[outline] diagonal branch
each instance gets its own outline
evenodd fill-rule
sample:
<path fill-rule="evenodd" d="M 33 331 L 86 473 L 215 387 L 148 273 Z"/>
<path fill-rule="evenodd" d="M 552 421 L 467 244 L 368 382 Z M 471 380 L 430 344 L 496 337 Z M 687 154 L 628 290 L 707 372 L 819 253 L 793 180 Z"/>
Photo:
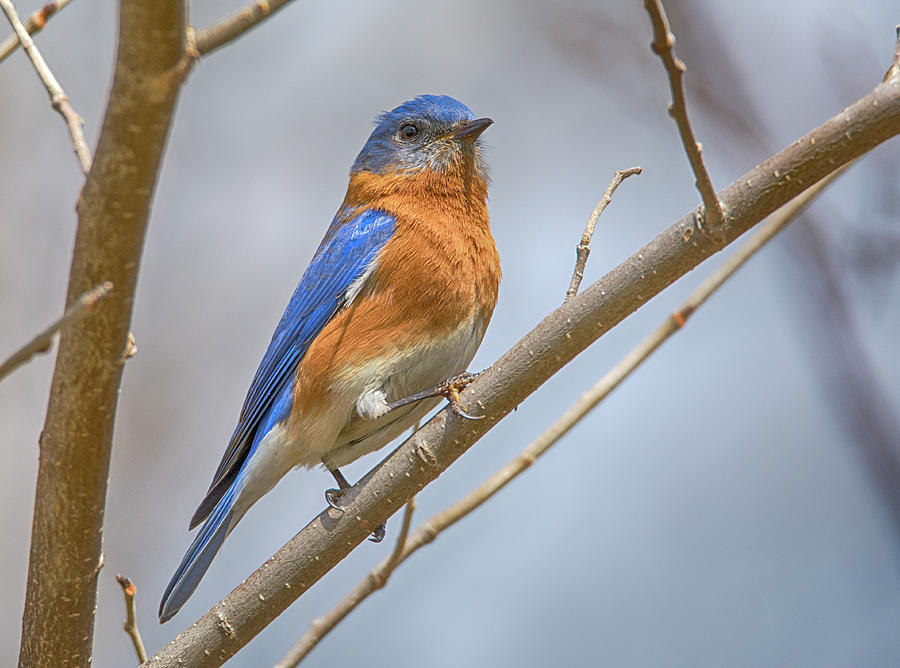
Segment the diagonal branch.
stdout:
<path fill-rule="evenodd" d="M 603 278 L 552 313 L 463 392 L 466 405 L 477 405 L 488 418 L 475 422 L 457 418 L 444 409 L 347 492 L 343 514 L 326 509 L 238 587 L 144 665 L 151 666 L 220 666 L 368 536 L 371 528 L 383 522 L 456 460 L 491 428 L 586 347 L 659 292 L 723 247 L 707 235 L 696 234 L 697 209 L 693 210 Z M 900 81 L 890 80 L 718 193 L 731 215 L 723 243 L 728 244 L 764 218 L 821 179 L 900 132 Z"/>
<path fill-rule="evenodd" d="M 381 562 L 336 606 L 326 614 L 313 620 L 308 628 L 297 642 L 279 662 L 273 668 L 293 668 L 303 661 L 325 636 L 332 630 L 363 601 L 375 592 L 383 588 L 396 567 L 406 559 L 409 533 L 412 515 L 415 508 L 415 502 L 412 498 L 406 505 L 403 517 L 401 530 L 392 554 Z"/>
<path fill-rule="evenodd" d="M 269 17 L 288 4 L 292 0 L 255 0 L 251 4 L 213 25 L 196 33 L 196 49 L 200 56 L 208 54 L 238 38 L 264 20 Z"/>
<path fill-rule="evenodd" d="M 671 336 L 682 328 L 689 317 L 741 267 L 779 232 L 796 218 L 798 214 L 845 170 L 847 165 L 822 180 L 774 213 L 746 243 L 692 293 L 686 302 L 596 384 L 588 390 L 558 419 L 534 441 L 483 484 L 449 507 L 433 516 L 417 528 L 410 539 L 406 541 L 408 512 L 404 516 L 404 527 L 402 549 L 383 561 L 369 577 L 361 582 L 330 612 L 314 621 L 298 642 L 274 668 L 295 668 L 319 642 L 370 595 L 376 591 L 372 577 L 382 568 L 391 572 L 415 552 L 434 541 L 440 533 L 461 520 L 499 492 L 541 457 L 630 375 Z"/>
<path fill-rule="evenodd" d="M 53 336 L 64 326 L 93 311 L 98 301 L 104 297 L 113 289 L 112 282 L 106 281 L 79 296 L 75 302 L 68 308 L 62 316 L 12 355 L 0 365 L 0 381 L 20 366 L 28 362 L 38 354 L 48 352 L 52 344 Z"/>
<path fill-rule="evenodd" d="M 593 211 L 584 230 L 580 243 L 576 247 L 576 262 L 572 277 L 563 303 L 568 301 L 576 295 L 583 279 L 584 271 L 591 249 L 590 245 L 596 224 L 606 207 L 610 204 L 612 195 L 625 178 L 642 173 L 642 169 L 639 165 L 625 170 L 617 170 L 605 193 Z"/>
<path fill-rule="evenodd" d="M 50 97 L 52 107 L 61 114 L 67 125 L 72 141 L 73 148 L 85 175 L 90 171 L 92 159 L 83 134 L 83 120 L 75 111 L 71 105 L 68 98 L 40 53 L 20 19 L 11 0 L 0 0 L 0 4 L 15 32 L 16 36 L 31 60 Z"/>
<path fill-rule="evenodd" d="M 676 122 L 683 144 L 695 176 L 695 184 L 702 197 L 706 228 L 721 237 L 725 219 L 722 203 L 717 196 L 702 157 L 702 146 L 696 139 L 687 113 L 683 77 L 686 68 L 683 62 L 676 57 L 674 51 L 675 37 L 671 31 L 660 0 L 644 0 L 644 6 L 650 16 L 653 27 L 654 37 L 651 43 L 652 50 L 661 58 L 668 73 L 673 100 L 668 109 L 669 113 Z"/>
<path fill-rule="evenodd" d="M 28 17 L 24 23 L 24 27 L 28 34 L 32 35 L 40 31 L 45 27 L 47 20 L 70 3 L 72 0 L 52 0 L 44 5 L 41 9 L 35 11 Z M 13 34 L 0 44 L 0 63 L 17 49 L 21 43 L 17 34 Z"/>

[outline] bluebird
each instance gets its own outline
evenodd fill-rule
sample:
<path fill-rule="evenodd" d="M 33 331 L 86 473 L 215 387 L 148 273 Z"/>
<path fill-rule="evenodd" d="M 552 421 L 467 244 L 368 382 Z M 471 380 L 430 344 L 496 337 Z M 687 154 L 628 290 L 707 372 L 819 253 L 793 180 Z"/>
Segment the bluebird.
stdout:
<path fill-rule="evenodd" d="M 436 406 L 443 394 L 462 415 L 454 396 L 460 385 L 472 377 L 463 373 L 480 345 L 496 303 L 501 274 L 498 254 L 490 231 L 487 204 L 488 176 L 480 138 L 493 120 L 475 117 L 467 106 L 448 96 L 422 95 L 380 115 L 370 136 L 352 166 L 346 196 L 284 311 L 247 393 L 236 427 L 206 495 L 190 520 L 190 530 L 203 523 L 165 591 L 158 611 L 161 623 L 171 619 L 193 593 L 229 533 L 248 510 L 292 468 L 326 466 L 342 490 L 350 486 L 338 468 L 389 443 Z M 340 490 L 328 490 L 325 498 L 335 506 Z M 372 538 L 384 537 L 382 527 Z"/>

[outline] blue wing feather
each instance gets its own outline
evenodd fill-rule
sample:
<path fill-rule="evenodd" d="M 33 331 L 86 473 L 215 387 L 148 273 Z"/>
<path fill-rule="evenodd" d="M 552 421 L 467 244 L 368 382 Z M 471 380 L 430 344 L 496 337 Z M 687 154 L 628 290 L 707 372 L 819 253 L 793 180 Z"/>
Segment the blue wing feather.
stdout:
<path fill-rule="evenodd" d="M 243 405 L 238 423 L 208 491 L 193 517 L 189 527 L 194 528 L 207 517 L 234 480 L 252 448 L 264 435 L 260 430 L 262 420 L 275 400 L 290 391 L 296 368 L 313 339 L 342 307 L 347 290 L 364 272 L 393 234 L 395 218 L 381 210 L 339 211 L 294 292 L 255 375 Z"/>

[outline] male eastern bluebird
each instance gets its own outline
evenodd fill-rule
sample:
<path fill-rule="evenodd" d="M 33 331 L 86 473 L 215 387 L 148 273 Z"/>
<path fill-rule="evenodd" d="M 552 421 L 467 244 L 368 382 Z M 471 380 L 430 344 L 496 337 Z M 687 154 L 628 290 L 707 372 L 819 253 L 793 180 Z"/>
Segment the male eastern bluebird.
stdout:
<path fill-rule="evenodd" d="M 190 529 L 204 522 L 166 589 L 158 612 L 161 623 L 173 617 L 195 590 L 224 540 L 249 508 L 294 467 L 325 465 L 343 489 L 349 486 L 338 468 L 386 445 L 436 406 L 442 393 L 459 413 L 453 377 L 466 369 L 481 342 L 496 303 L 501 272 L 486 205 L 488 177 L 479 137 L 493 120 L 475 117 L 467 106 L 448 96 L 422 95 L 376 118 L 376 127 L 353 164 L 346 196 L 289 302 L 251 384 L 235 430 L 206 495 L 191 519 Z M 329 490 L 328 501 L 334 506 L 336 490 Z"/>

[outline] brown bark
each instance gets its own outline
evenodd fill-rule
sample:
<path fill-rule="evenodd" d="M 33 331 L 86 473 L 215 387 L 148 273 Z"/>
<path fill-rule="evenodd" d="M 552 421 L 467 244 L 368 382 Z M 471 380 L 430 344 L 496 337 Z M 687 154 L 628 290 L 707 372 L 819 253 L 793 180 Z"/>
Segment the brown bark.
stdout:
<path fill-rule="evenodd" d="M 63 329 L 51 389 L 47 416 L 41 438 L 25 607 L 19 665 L 30 668 L 89 665 L 91 657 L 98 574 L 102 565 L 101 538 L 114 421 L 137 277 L 151 201 L 178 91 L 189 66 L 183 55 L 185 11 L 182 0 L 123 0 L 120 9 L 120 33 L 114 80 L 95 159 L 78 203 L 78 226 L 67 294 L 68 304 L 97 283 L 111 281 L 116 289 L 100 304 L 94 317 L 69 324 Z"/>

